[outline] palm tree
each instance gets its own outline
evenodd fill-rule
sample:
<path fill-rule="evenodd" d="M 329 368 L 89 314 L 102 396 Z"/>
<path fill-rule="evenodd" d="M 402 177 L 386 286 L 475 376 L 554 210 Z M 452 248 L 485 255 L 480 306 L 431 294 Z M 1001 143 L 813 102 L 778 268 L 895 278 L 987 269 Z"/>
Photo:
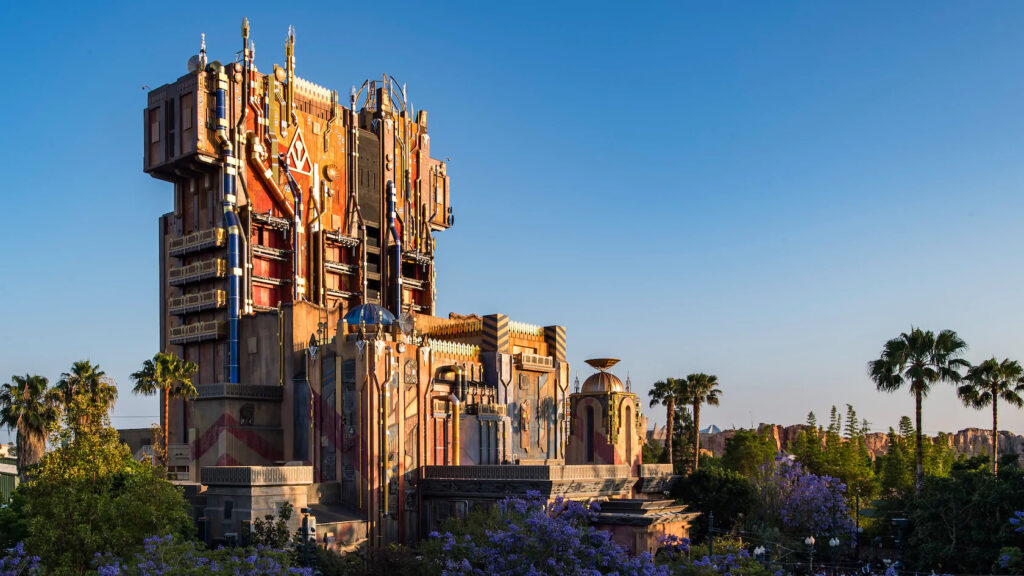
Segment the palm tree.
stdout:
<path fill-rule="evenodd" d="M 702 373 L 695 373 L 687 376 L 684 386 L 685 390 L 685 396 L 691 405 L 693 412 L 694 429 L 693 434 L 693 443 L 694 453 L 693 470 L 697 470 L 699 463 L 700 429 L 700 411 L 702 403 L 718 407 L 720 397 L 722 393 L 718 387 L 719 383 L 716 375 L 710 375 Z"/>
<path fill-rule="evenodd" d="M 105 414 L 112 408 L 117 397 L 117 390 L 113 380 L 107 376 L 98 366 L 85 359 L 74 362 L 70 373 L 64 372 L 54 388 L 61 394 L 65 407 L 78 406 L 91 409 L 79 420 L 79 425 L 93 426 L 97 423 L 92 421 L 94 410 L 99 413 Z"/>
<path fill-rule="evenodd" d="M 962 377 L 960 370 L 970 365 L 960 357 L 967 348 L 966 344 L 953 330 L 943 330 L 936 336 L 933 332 L 911 327 L 911 331 L 888 341 L 884 346 L 879 359 L 869 362 L 868 371 L 878 390 L 892 393 L 907 385 L 914 396 L 916 412 L 916 489 L 920 490 L 924 481 L 922 428 L 922 401 L 936 382 L 958 383 Z"/>
<path fill-rule="evenodd" d="M 19 474 L 24 481 L 28 467 L 40 461 L 45 450 L 46 436 L 60 417 L 60 404 L 59 395 L 52 389 L 48 388 L 48 380 L 42 376 L 25 374 L 25 376 L 12 376 L 12 382 L 0 386 L 0 424 L 17 430 L 17 453 Z"/>
<path fill-rule="evenodd" d="M 683 381 L 673 378 L 668 378 L 655 383 L 649 393 L 651 407 L 662 405 L 666 407 L 666 451 L 669 464 L 674 466 L 673 453 L 674 419 L 676 403 L 683 401 Z"/>
<path fill-rule="evenodd" d="M 197 396 L 197 391 L 192 382 L 192 378 L 197 370 L 197 365 L 190 361 L 186 361 L 172 354 L 158 353 L 150 360 L 146 360 L 140 370 L 131 374 L 130 378 L 135 384 L 133 393 L 137 394 L 152 395 L 162 391 L 164 412 L 162 425 L 163 431 L 163 450 L 166 458 L 168 439 L 169 402 L 171 398 L 189 399 Z"/>
<path fill-rule="evenodd" d="M 992 408 L 992 467 L 994 475 L 998 473 L 998 403 L 1000 399 L 1018 408 L 1024 405 L 1024 398 L 1019 394 L 1024 388 L 1024 368 L 1016 361 L 1005 359 L 1000 362 L 994 357 L 976 366 L 971 367 L 965 376 L 966 382 L 957 389 L 958 395 L 965 405 L 978 409 L 983 408 L 991 404 Z"/>

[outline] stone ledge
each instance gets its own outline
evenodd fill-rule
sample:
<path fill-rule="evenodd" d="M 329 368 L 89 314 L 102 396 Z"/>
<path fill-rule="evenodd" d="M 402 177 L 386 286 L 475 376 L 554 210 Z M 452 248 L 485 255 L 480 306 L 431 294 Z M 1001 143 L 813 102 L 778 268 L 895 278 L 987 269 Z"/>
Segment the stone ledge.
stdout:
<path fill-rule="evenodd" d="M 200 483 L 207 486 L 271 486 L 304 485 L 312 484 L 313 470 L 312 466 L 205 466 L 200 469 Z"/>
<path fill-rule="evenodd" d="M 647 478 L 663 476 L 671 476 L 673 472 L 671 464 L 642 464 L 640 468 L 640 477 Z"/>
<path fill-rule="evenodd" d="M 423 466 L 423 479 L 482 480 L 572 480 L 629 478 L 629 465 L 624 465 L 471 465 L 467 466 Z"/>

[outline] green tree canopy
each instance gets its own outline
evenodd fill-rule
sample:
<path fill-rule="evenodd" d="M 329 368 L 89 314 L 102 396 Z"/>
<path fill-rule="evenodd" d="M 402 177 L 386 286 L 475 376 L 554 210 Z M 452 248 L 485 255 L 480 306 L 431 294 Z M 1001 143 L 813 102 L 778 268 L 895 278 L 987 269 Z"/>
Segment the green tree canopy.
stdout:
<path fill-rule="evenodd" d="M 693 455 L 692 470 L 696 470 L 699 466 L 700 442 L 700 424 L 701 406 L 705 404 L 718 406 L 722 392 L 718 387 L 719 383 L 716 375 L 712 375 L 701 373 L 688 374 L 683 385 L 684 396 L 691 406 L 694 428 L 692 439 Z"/>
<path fill-rule="evenodd" d="M 49 387 L 47 379 L 41 376 L 27 374 L 23 376 L 12 376 L 11 382 L 0 386 L 0 425 L 16 430 L 17 454 L 19 474 L 23 482 L 30 467 L 38 462 L 43 456 L 47 435 L 57 423 L 60 413 L 60 396 Z"/>
<path fill-rule="evenodd" d="M 994 357 L 976 366 L 971 367 L 966 374 L 965 381 L 957 390 L 958 395 L 965 405 L 978 409 L 992 406 L 992 452 L 991 461 L 993 473 L 998 473 L 998 405 L 1000 400 L 1019 409 L 1024 403 L 1020 393 L 1024 387 L 1024 368 L 1016 361 L 1005 359 L 1001 362 Z"/>
<path fill-rule="evenodd" d="M 960 370 L 970 365 L 960 357 L 967 348 L 966 344 L 953 330 L 943 330 L 937 335 L 930 331 L 913 328 L 909 332 L 887 341 L 878 359 L 868 363 L 868 371 L 878 390 L 890 393 L 907 387 L 915 399 L 916 431 L 916 468 L 915 485 L 920 490 L 925 474 L 924 470 L 922 440 L 922 403 L 934 384 L 941 382 L 958 383 L 962 377 Z"/>
<path fill-rule="evenodd" d="M 127 445 L 120 442 L 117 431 L 111 427 L 104 408 L 98 405 L 76 403 L 70 407 L 65 423 L 55 435 L 55 449 L 43 457 L 30 480 L 18 488 L 19 497 L 23 499 L 21 507 L 28 533 L 26 547 L 31 553 L 42 557 L 48 572 L 56 574 L 80 574 L 90 566 L 95 554 L 109 552 L 124 558 L 141 548 L 144 539 L 155 535 L 178 534 L 191 537 L 193 531 L 189 509 L 180 489 L 164 479 L 150 463 L 135 461 Z M 84 421 L 96 424 L 83 428 L 77 424 Z"/>
<path fill-rule="evenodd" d="M 191 381 L 198 368 L 195 363 L 183 360 L 172 354 L 158 353 L 151 359 L 145 360 L 141 369 L 131 374 L 130 378 L 135 384 L 133 390 L 134 394 L 152 395 L 160 392 L 163 396 L 163 415 L 161 428 L 163 433 L 162 460 L 166 463 L 166 453 L 168 445 L 168 438 L 169 406 L 171 398 L 191 399 L 197 395 L 197 390 Z"/>

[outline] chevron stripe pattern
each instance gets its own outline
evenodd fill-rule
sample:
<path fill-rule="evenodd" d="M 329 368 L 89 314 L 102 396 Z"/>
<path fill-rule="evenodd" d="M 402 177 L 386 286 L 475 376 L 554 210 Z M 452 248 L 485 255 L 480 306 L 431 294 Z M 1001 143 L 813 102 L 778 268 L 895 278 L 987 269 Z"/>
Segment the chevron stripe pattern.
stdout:
<path fill-rule="evenodd" d="M 488 351 L 495 351 L 501 353 L 509 353 L 509 319 L 507 315 L 499 314 L 483 316 L 483 350 Z"/>
<path fill-rule="evenodd" d="M 562 362 L 566 361 L 566 339 L 565 326 L 549 326 L 545 327 L 545 339 L 549 347 L 549 355 L 553 356 L 555 360 Z"/>

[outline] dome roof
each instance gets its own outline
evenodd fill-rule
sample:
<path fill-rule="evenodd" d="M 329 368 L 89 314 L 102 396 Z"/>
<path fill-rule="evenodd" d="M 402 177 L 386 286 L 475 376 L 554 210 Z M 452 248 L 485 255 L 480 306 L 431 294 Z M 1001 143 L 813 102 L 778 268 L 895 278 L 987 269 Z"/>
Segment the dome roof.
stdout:
<path fill-rule="evenodd" d="M 349 326 L 357 326 L 364 322 L 368 325 L 375 325 L 379 323 L 384 326 L 389 326 L 396 321 L 395 316 L 388 309 L 376 304 L 362 304 L 351 309 L 344 318 Z"/>
<path fill-rule="evenodd" d="M 582 385 L 581 392 L 623 392 L 624 388 L 623 384 L 619 378 L 608 372 L 600 371 L 588 377 Z"/>

